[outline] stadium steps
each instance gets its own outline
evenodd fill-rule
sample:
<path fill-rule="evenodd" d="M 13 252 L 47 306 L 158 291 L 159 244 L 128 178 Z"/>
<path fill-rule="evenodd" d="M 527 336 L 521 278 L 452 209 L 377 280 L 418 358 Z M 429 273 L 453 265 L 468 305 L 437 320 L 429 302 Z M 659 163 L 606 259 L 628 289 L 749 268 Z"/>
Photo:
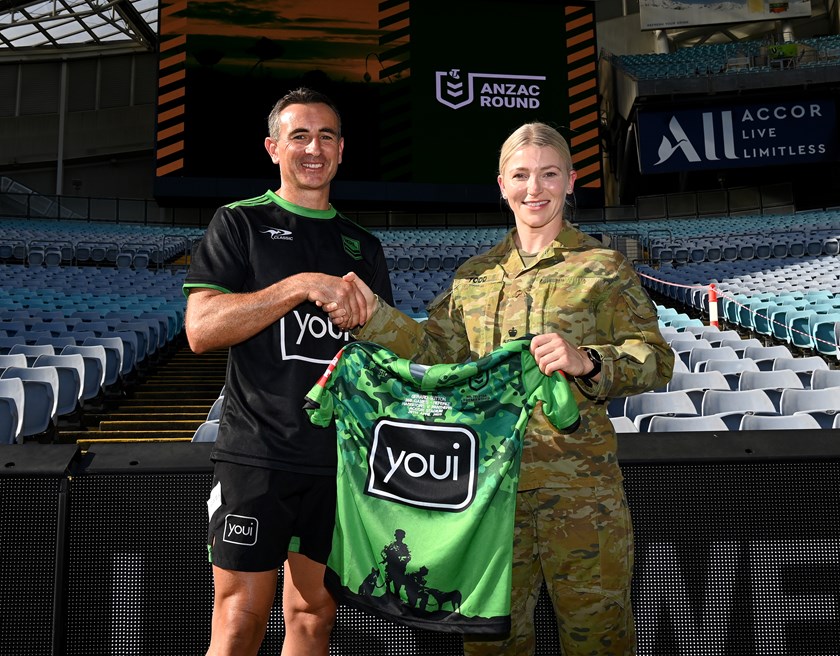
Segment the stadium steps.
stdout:
<path fill-rule="evenodd" d="M 82 424 L 59 425 L 59 443 L 78 443 L 83 449 L 92 443 L 111 442 L 190 441 L 198 426 L 204 421 L 213 403 L 217 399 L 224 384 L 227 362 L 227 351 L 222 351 L 198 356 L 191 351 L 182 334 L 170 354 L 163 357 L 143 375 L 118 393 L 112 394 L 86 408 L 82 416 Z"/>

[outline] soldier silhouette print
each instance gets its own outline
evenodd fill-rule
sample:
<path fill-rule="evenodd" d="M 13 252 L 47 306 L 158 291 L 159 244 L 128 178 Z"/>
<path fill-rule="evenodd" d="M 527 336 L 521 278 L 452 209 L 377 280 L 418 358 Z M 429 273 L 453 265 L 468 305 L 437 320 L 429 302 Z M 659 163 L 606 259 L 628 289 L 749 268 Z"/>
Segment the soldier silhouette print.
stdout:
<path fill-rule="evenodd" d="M 406 534 L 404 530 L 397 528 L 394 534 L 395 540 L 384 547 L 381 553 L 382 557 L 382 562 L 385 566 L 385 586 L 386 594 L 391 593 L 398 597 L 400 589 L 405 585 L 406 579 L 406 568 L 408 563 L 411 559 L 411 553 L 407 544 L 403 541 Z"/>

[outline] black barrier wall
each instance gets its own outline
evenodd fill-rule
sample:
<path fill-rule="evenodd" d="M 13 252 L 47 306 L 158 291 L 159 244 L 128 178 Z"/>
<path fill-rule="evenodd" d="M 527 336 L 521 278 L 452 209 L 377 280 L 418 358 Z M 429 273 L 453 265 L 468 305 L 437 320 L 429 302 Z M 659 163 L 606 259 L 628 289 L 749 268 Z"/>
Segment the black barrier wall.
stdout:
<path fill-rule="evenodd" d="M 790 655 L 838 654 L 840 636 L 840 431 L 813 431 L 800 433 L 635 435 L 621 442 L 621 458 L 636 535 L 636 566 L 633 591 L 640 655 Z M 206 553 L 207 499 L 212 477 L 208 445 L 183 443 L 94 446 L 84 455 L 73 447 L 34 445 L 0 447 L 1 578 L 0 655 L 171 654 L 202 654 L 208 644 L 212 602 L 212 579 Z M 342 607 L 331 647 L 331 654 L 367 656 L 413 654 L 441 656 L 462 654 L 459 637 L 407 629 Z M 559 654 L 550 603 L 542 596 L 537 611 L 538 655 Z M 277 602 L 261 654 L 278 654 L 282 643 L 282 618 Z"/>

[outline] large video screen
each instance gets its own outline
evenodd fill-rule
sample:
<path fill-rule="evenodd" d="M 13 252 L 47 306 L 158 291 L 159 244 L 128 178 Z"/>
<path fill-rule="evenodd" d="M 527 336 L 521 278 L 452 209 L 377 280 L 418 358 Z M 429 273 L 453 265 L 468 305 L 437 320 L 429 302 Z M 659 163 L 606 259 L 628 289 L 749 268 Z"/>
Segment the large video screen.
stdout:
<path fill-rule="evenodd" d="M 681 28 L 704 25 L 727 24 L 772 20 L 779 21 L 812 16 L 811 0 L 729 0 L 725 2 L 716 2 L 709 0 L 641 0 L 639 4 L 641 30 L 673 28 Z"/>
<path fill-rule="evenodd" d="M 204 0 L 162 1 L 156 187 L 158 197 L 247 197 L 278 186 L 278 172 L 263 148 L 267 116 L 274 102 L 293 87 L 308 86 L 331 95 L 342 113 L 345 152 L 332 193 L 336 199 L 399 205 L 417 203 L 498 203 L 496 180 L 499 148 L 507 135 L 524 122 L 543 121 L 555 126 L 569 139 L 578 176 L 578 204 L 602 203 L 594 13 L 591 3 L 564 4 L 545 0 L 523 0 L 514 5 L 500 0 L 424 1 L 334 0 L 249 0 L 233 3 Z"/>

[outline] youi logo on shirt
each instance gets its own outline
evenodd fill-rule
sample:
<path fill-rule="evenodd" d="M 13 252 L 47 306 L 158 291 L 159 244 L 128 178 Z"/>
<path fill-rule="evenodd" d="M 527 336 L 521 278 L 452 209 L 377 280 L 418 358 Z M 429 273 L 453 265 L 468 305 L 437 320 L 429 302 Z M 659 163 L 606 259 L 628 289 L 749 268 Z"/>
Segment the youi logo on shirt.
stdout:
<path fill-rule="evenodd" d="M 477 435 L 468 428 L 449 424 L 428 424 L 381 419 L 375 426 L 368 461 L 369 468 L 365 494 L 412 506 L 454 512 L 465 510 L 475 498 L 478 449 Z"/>
<path fill-rule="evenodd" d="M 337 343 L 333 351 L 327 350 L 333 354 L 342 346 L 350 341 L 350 334 L 335 327 L 323 313 L 317 314 L 312 314 L 301 309 L 295 309 L 280 320 L 282 360 L 300 360 L 328 365 L 332 356 L 324 358 L 317 354 L 324 353 L 324 346 L 320 340 L 329 340 Z"/>

